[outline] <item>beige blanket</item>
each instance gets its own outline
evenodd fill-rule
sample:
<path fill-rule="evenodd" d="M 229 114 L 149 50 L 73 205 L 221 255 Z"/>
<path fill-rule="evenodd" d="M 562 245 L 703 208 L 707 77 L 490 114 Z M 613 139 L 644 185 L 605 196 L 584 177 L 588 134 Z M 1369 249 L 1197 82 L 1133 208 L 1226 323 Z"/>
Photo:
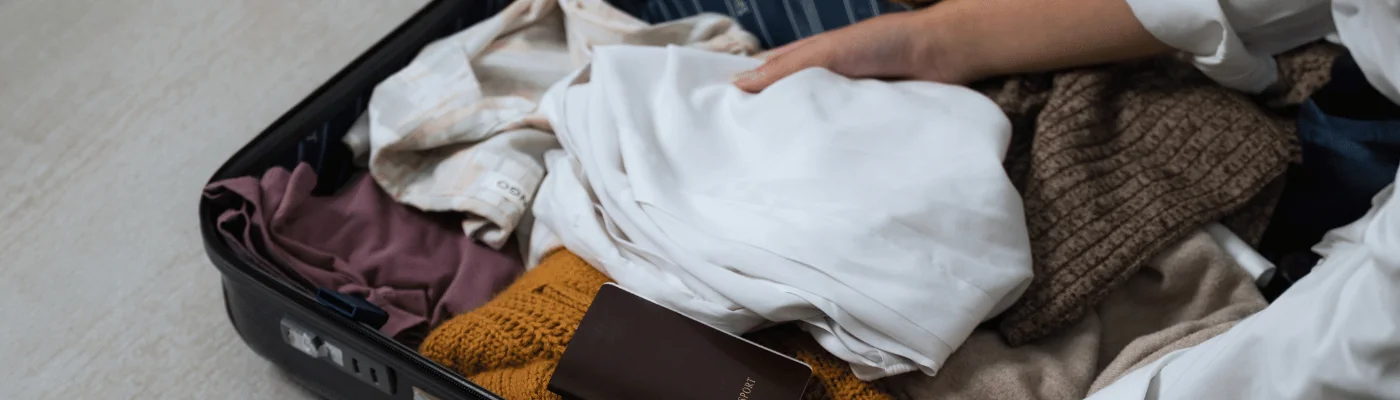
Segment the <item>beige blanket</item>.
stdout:
<path fill-rule="evenodd" d="M 1151 361 L 1171 351 L 1191 346 L 1223 332 L 1239 320 L 1264 308 L 1267 304 L 1253 284 L 1253 278 L 1236 264 L 1207 233 L 1198 231 L 1162 253 L 1110 295 L 1084 318 L 1057 334 L 1014 348 L 1008 345 L 993 327 L 981 327 L 953 354 L 937 376 L 931 377 L 920 374 L 906 374 L 883 381 L 883 387 L 897 399 L 1078 399 L 1118 378 L 1134 367 Z"/>

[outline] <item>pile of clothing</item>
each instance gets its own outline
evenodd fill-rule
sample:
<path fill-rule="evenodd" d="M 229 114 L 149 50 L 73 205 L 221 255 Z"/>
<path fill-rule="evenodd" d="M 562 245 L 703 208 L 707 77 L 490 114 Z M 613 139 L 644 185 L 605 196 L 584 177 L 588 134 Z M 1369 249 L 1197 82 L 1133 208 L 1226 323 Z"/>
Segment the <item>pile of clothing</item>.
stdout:
<path fill-rule="evenodd" d="M 1234 324 L 1271 307 L 1260 287 L 1276 274 L 1272 263 L 1255 251 L 1280 199 L 1289 165 L 1300 159 L 1295 115 L 1330 77 L 1339 49 L 1322 43 L 1280 57 L 1283 90 L 1252 97 L 1221 87 L 1177 57 L 1014 77 L 967 87 L 924 82 L 855 81 L 818 68 L 800 72 L 757 94 L 742 93 L 730 80 L 761 62 L 749 56 L 776 42 L 772 32 L 751 33 L 736 19 L 704 12 L 698 1 L 687 17 L 654 24 L 637 17 L 676 10 L 639 2 L 619 8 L 600 0 L 515 0 L 491 18 L 427 46 L 410 65 L 376 86 L 363 122 L 342 139 L 369 169 L 329 196 L 312 195 L 317 172 L 306 166 L 212 184 L 205 195 L 227 206 L 218 228 L 258 266 L 302 287 L 359 296 L 389 312 L 381 332 L 419 346 L 420 353 L 507 398 L 558 398 L 544 387 L 590 302 L 603 283 L 613 282 L 673 310 L 809 363 L 818 377 L 807 398 L 1082 398 L 1143 371 L 1166 371 L 1161 362 L 1227 336 Z M 1352 244 L 1363 234 L 1333 240 Z"/>

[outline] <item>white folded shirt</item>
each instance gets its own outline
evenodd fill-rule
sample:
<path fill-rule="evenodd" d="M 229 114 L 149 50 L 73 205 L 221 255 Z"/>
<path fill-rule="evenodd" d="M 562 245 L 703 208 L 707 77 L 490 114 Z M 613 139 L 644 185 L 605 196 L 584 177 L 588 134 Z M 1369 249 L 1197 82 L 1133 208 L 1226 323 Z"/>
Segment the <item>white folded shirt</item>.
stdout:
<path fill-rule="evenodd" d="M 732 75 L 759 65 L 754 59 L 675 47 L 602 46 L 595 49 L 592 67 L 550 88 L 540 103 L 564 149 L 547 155 L 548 172 L 534 207 L 537 218 L 569 248 L 630 290 L 726 331 L 740 333 L 766 326 L 768 321 L 800 321 L 825 349 L 851 364 L 856 376 L 867 380 L 917 370 L 933 374 L 979 323 L 1010 306 L 1030 282 L 1031 257 L 1020 197 L 1001 166 L 1010 138 L 1010 124 L 993 101 L 965 87 L 932 83 L 851 80 L 822 69 L 808 69 L 784 79 L 759 94 L 746 94 L 730 84 Z"/>

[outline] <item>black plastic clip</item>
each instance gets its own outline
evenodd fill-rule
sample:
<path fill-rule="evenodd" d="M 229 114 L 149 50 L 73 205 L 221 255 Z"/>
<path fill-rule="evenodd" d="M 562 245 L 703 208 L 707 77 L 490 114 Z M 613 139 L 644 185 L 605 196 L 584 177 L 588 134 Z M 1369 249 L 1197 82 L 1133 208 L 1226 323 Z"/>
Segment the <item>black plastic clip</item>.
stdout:
<path fill-rule="evenodd" d="M 353 320 L 367 325 L 375 329 L 382 327 L 388 320 L 388 315 L 386 311 L 361 297 L 353 296 L 322 288 L 318 288 L 315 297 L 319 303 Z"/>

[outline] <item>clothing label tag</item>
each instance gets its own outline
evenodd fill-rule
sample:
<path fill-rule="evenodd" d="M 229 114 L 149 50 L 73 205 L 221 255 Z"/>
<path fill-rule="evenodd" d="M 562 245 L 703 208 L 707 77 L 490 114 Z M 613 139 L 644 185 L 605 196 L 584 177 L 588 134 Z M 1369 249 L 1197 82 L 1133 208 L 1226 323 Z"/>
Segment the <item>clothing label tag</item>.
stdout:
<path fill-rule="evenodd" d="M 494 171 L 484 171 L 477 180 L 477 184 L 483 186 L 485 190 L 496 193 L 505 198 L 521 210 L 526 209 L 533 194 L 527 190 L 525 186 L 504 174 Z"/>

